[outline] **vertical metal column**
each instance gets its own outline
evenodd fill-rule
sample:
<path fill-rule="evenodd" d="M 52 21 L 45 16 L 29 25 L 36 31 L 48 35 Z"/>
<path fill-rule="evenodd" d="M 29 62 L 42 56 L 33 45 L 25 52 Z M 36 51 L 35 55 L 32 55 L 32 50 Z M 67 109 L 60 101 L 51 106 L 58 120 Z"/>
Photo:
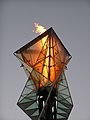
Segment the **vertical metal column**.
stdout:
<path fill-rule="evenodd" d="M 56 97 L 55 99 L 56 95 L 54 89 L 51 93 L 50 97 L 45 108 L 43 116 L 39 119 L 41 120 L 56 120 Z M 42 109 L 43 108 L 48 95 L 48 91 L 45 89 L 40 90 L 39 88 L 37 95 L 38 97 L 39 111 L 39 115 L 41 113 Z"/>

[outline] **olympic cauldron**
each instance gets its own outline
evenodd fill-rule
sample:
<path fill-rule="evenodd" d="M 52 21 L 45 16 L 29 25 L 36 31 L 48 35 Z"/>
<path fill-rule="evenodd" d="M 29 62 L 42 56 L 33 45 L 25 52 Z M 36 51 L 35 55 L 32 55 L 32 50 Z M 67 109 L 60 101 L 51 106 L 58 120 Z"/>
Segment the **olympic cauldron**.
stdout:
<path fill-rule="evenodd" d="M 18 106 L 33 120 L 67 120 L 72 109 L 73 105 L 72 99 L 70 93 L 66 78 L 65 74 L 65 70 L 69 61 L 70 61 L 71 57 L 71 55 L 70 54 L 62 43 L 58 36 L 56 35 L 55 31 L 51 28 L 49 28 L 49 29 L 27 44 L 15 52 L 14 51 L 14 55 L 18 58 L 21 63 L 21 65 L 23 68 L 28 78 L 28 79 L 25 86 L 17 103 Z"/>

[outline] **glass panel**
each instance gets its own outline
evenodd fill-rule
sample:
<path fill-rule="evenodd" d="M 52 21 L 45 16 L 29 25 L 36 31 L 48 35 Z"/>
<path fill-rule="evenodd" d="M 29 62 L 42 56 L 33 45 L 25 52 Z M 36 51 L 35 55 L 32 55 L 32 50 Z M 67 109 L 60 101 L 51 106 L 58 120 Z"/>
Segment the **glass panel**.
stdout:
<path fill-rule="evenodd" d="M 34 66 L 34 69 L 40 73 L 42 73 L 44 64 L 43 65 L 44 61 L 45 60 L 41 61 L 37 64 Z"/>
<path fill-rule="evenodd" d="M 63 97 L 65 96 L 69 96 L 69 94 L 68 89 L 63 89 L 65 90 L 60 91 L 60 95 L 61 93 Z"/>
<path fill-rule="evenodd" d="M 58 101 L 60 101 L 64 98 L 61 96 L 62 95 L 58 93 L 57 98 L 58 96 Z"/>
<path fill-rule="evenodd" d="M 69 55 L 66 50 L 66 48 L 62 45 L 61 41 L 57 38 L 55 34 L 54 33 L 54 38 L 57 42 L 58 49 L 60 54 L 62 57 L 63 58 L 64 58 L 68 55 L 69 57 Z M 62 58 L 62 60 L 63 60 L 63 59 Z"/>
<path fill-rule="evenodd" d="M 58 114 L 57 115 L 57 119 L 60 119 L 65 118 L 65 117 Z"/>
<path fill-rule="evenodd" d="M 31 102 L 32 100 L 24 98 L 21 102 L 20 100 L 20 103 Z"/>
<path fill-rule="evenodd" d="M 26 95 L 30 93 L 32 90 L 26 87 L 25 87 L 23 92 L 22 95 Z"/>
<path fill-rule="evenodd" d="M 25 109 L 26 110 L 34 109 L 38 108 L 38 105 L 35 103 L 37 102 L 34 103 Z"/>
<path fill-rule="evenodd" d="M 59 101 L 57 105 L 59 109 L 60 108 L 64 108 L 67 109 L 67 107 L 62 104 L 61 104 Z"/>
<path fill-rule="evenodd" d="M 38 42 L 26 49 L 22 52 L 23 55 L 28 61 L 31 65 L 34 65 L 36 61 L 41 50 L 41 40 L 38 41 Z"/>
<path fill-rule="evenodd" d="M 58 92 L 59 90 L 60 92 L 64 89 L 66 89 L 66 87 L 60 84 L 58 88 Z"/>
<path fill-rule="evenodd" d="M 27 72 L 27 70 L 24 66 L 23 68 L 28 78 L 30 77 L 30 74 L 28 70 Z"/>
<path fill-rule="evenodd" d="M 71 105 L 72 103 L 71 97 L 70 97 L 66 99 Z"/>
<path fill-rule="evenodd" d="M 36 93 L 32 92 L 26 96 L 30 97 L 36 97 Z"/>
<path fill-rule="evenodd" d="M 20 97 L 18 101 L 19 102 L 24 98 L 21 96 Z"/>
<path fill-rule="evenodd" d="M 31 116 L 35 116 L 39 115 L 39 110 L 38 110 L 31 115 Z"/>
<path fill-rule="evenodd" d="M 36 96 L 29 96 L 28 94 L 27 98 L 28 97 L 32 100 L 36 100 Z"/>
<path fill-rule="evenodd" d="M 57 52 L 58 54 L 55 55 L 56 63 L 61 62 L 60 67 L 61 65 L 60 70 L 61 68 L 61 72 L 69 61 L 70 56 L 66 49 L 60 41 L 54 33 L 53 38 L 53 40 L 56 41 L 57 50 L 56 48 L 54 49 L 59 51 Z M 59 52 L 60 53 L 58 53 L 58 52 Z"/>
<path fill-rule="evenodd" d="M 26 59 L 32 66 L 32 61 L 31 54 L 29 54 L 33 51 L 29 48 L 28 48 L 26 49 L 25 49 L 22 53 L 23 58 Z"/>
<path fill-rule="evenodd" d="M 58 114 L 62 113 L 66 113 L 66 112 L 60 109 L 57 109 L 57 113 L 60 113 Z"/>
<path fill-rule="evenodd" d="M 31 74 L 35 80 L 39 82 L 40 79 L 38 74 L 34 69 L 31 73 Z"/>
<path fill-rule="evenodd" d="M 23 58 L 20 52 L 18 54 L 16 53 L 15 55 L 17 58 L 22 60 L 23 62 Z"/>
<path fill-rule="evenodd" d="M 26 70 L 27 71 L 31 72 L 32 71 L 32 67 L 31 67 L 24 62 L 23 60 L 19 59 L 21 63 Z"/>
<path fill-rule="evenodd" d="M 62 80 L 62 82 L 60 84 L 63 86 L 67 87 L 67 83 L 66 80 Z"/>

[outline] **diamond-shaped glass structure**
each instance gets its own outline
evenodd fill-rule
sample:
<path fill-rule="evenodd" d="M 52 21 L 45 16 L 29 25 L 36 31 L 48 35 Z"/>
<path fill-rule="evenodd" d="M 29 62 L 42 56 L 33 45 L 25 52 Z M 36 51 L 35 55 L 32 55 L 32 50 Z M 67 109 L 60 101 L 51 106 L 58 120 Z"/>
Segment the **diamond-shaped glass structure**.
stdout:
<path fill-rule="evenodd" d="M 65 75 L 64 70 L 66 67 L 68 63 L 71 58 L 71 56 L 58 37 L 52 28 L 51 28 L 27 44 L 15 52 L 14 53 L 15 56 L 20 60 L 21 64 L 21 65 L 24 69 L 27 75 L 28 79 L 21 95 L 17 103 L 20 108 L 33 120 L 38 120 L 40 116 L 40 120 L 67 120 L 73 106 L 72 100 L 71 97 L 68 86 Z M 51 112 L 52 113 L 48 116 L 47 110 L 50 110 Z M 45 110 L 43 112 L 44 106 L 46 106 L 45 108 Z M 51 95 L 49 96 L 50 91 L 51 91 Z M 46 101 L 47 101 L 47 105 L 46 105 Z M 52 92 L 51 90 L 52 88 Z"/>

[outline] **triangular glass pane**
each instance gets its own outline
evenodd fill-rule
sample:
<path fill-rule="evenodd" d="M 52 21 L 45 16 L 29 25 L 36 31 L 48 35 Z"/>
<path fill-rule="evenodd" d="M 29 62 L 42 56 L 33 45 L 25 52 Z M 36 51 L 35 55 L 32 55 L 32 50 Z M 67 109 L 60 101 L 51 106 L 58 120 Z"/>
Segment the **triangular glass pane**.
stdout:
<path fill-rule="evenodd" d="M 32 67 L 29 66 L 31 65 L 27 65 L 23 60 L 19 59 L 21 63 L 25 68 L 27 71 L 31 72 L 32 71 Z"/>
<path fill-rule="evenodd" d="M 59 85 L 58 90 L 59 91 L 64 91 L 62 90 L 66 89 L 66 87 L 62 85 Z"/>
<path fill-rule="evenodd" d="M 62 118 L 66 118 L 65 117 L 58 114 L 57 115 L 57 119 L 61 119 L 62 120 Z"/>
<path fill-rule="evenodd" d="M 34 66 L 34 69 L 40 73 L 42 73 L 43 66 L 44 62 L 44 60 L 41 61 Z"/>
<path fill-rule="evenodd" d="M 31 119 L 34 120 L 38 120 L 38 115 L 36 116 L 31 116 Z"/>
<path fill-rule="evenodd" d="M 19 102 L 25 97 L 21 96 L 20 97 L 18 101 Z"/>
<path fill-rule="evenodd" d="M 30 79 L 29 79 L 26 84 L 26 86 L 31 86 L 31 82 Z"/>
<path fill-rule="evenodd" d="M 28 78 L 30 77 L 30 73 L 24 66 L 23 68 Z"/>
<path fill-rule="evenodd" d="M 18 107 L 19 106 L 24 110 L 28 107 L 34 103 L 34 101 L 29 102 L 31 101 L 23 103 L 17 103 Z"/>
<path fill-rule="evenodd" d="M 62 82 L 60 84 L 67 87 L 67 84 L 66 80 L 62 80 Z"/>
<path fill-rule="evenodd" d="M 57 112 L 58 114 L 63 113 L 68 114 L 66 112 L 61 109 L 57 109 Z"/>
<path fill-rule="evenodd" d="M 65 96 L 70 96 L 68 89 L 62 89 L 64 90 L 60 91 L 61 94 Z"/>
<path fill-rule="evenodd" d="M 35 96 L 31 96 L 30 98 L 31 100 L 36 101 L 36 97 Z"/>
<path fill-rule="evenodd" d="M 58 101 L 63 100 L 63 98 L 59 92 L 57 96 L 58 100 Z"/>
<path fill-rule="evenodd" d="M 34 103 L 24 110 L 29 110 L 38 108 L 38 106 L 36 102 Z"/>
<path fill-rule="evenodd" d="M 61 104 L 59 101 L 57 105 L 59 109 L 60 108 L 66 108 L 67 110 L 67 107 L 62 104 Z"/>
<path fill-rule="evenodd" d="M 19 53 L 15 53 L 15 55 L 17 58 L 22 60 L 23 62 L 23 58 L 20 52 Z"/>
<path fill-rule="evenodd" d="M 31 54 L 29 54 L 33 51 L 29 48 L 25 50 L 22 52 L 22 54 L 23 58 L 27 60 L 29 63 L 30 64 L 32 65 L 32 61 Z"/>
<path fill-rule="evenodd" d="M 29 85 L 31 86 L 26 86 L 27 88 L 33 90 L 33 85 Z"/>
<path fill-rule="evenodd" d="M 31 115 L 33 117 L 34 116 L 38 116 L 39 114 L 39 110 L 38 110 Z"/>
<path fill-rule="evenodd" d="M 24 99 L 19 102 L 22 103 L 29 102 L 34 101 L 26 98 L 24 98 Z"/>
<path fill-rule="evenodd" d="M 36 87 L 39 88 L 40 86 L 44 86 L 47 81 L 46 77 L 44 80 L 44 76 L 38 72 L 34 70 L 33 70 L 31 74 L 32 76 L 32 78 L 34 82 Z"/>
<path fill-rule="evenodd" d="M 60 76 L 61 79 L 64 80 L 66 79 L 65 76 L 64 70 Z"/>
<path fill-rule="evenodd" d="M 54 47 L 54 56 L 56 57 L 59 53 L 57 46 L 56 44 Z"/>
<path fill-rule="evenodd" d="M 32 91 L 29 95 L 28 93 L 28 97 L 33 97 L 31 96 L 36 97 L 36 93 Z"/>
<path fill-rule="evenodd" d="M 64 62 L 65 58 L 70 55 L 64 46 L 61 42 L 54 33 L 54 38 L 56 42 L 57 40 L 57 44 L 60 56 L 61 56 L 61 61 Z"/>
<path fill-rule="evenodd" d="M 55 57 L 55 64 L 57 64 L 61 63 L 61 60 L 59 55 L 58 53 Z"/>
<path fill-rule="evenodd" d="M 72 102 L 71 97 L 70 97 L 66 99 L 70 104 L 74 104 Z"/>
<path fill-rule="evenodd" d="M 30 93 L 32 90 L 26 87 L 25 87 L 23 92 L 22 95 L 26 95 Z"/>
<path fill-rule="evenodd" d="M 31 61 L 30 64 L 33 65 L 35 64 L 39 55 L 42 48 L 42 39 L 40 40 L 34 44 L 23 51 L 22 52 L 28 61 Z M 26 53 L 28 54 L 25 54 Z"/>
<path fill-rule="evenodd" d="M 26 114 L 31 117 L 31 115 L 38 109 L 31 109 L 33 110 L 29 109 L 31 110 L 25 110 Z"/>
<path fill-rule="evenodd" d="M 41 52 L 44 56 L 45 58 L 48 48 L 48 47 L 44 48 L 43 48 Z M 40 55 L 38 59 L 39 61 L 40 57 Z"/>
<path fill-rule="evenodd" d="M 71 104 L 66 100 L 68 99 L 63 98 L 65 99 L 63 99 L 60 101 L 63 105 L 64 103 L 67 104 Z"/>
<path fill-rule="evenodd" d="M 36 64 L 39 63 L 45 59 L 45 55 L 43 53 L 42 55 L 42 50 L 36 62 Z"/>

